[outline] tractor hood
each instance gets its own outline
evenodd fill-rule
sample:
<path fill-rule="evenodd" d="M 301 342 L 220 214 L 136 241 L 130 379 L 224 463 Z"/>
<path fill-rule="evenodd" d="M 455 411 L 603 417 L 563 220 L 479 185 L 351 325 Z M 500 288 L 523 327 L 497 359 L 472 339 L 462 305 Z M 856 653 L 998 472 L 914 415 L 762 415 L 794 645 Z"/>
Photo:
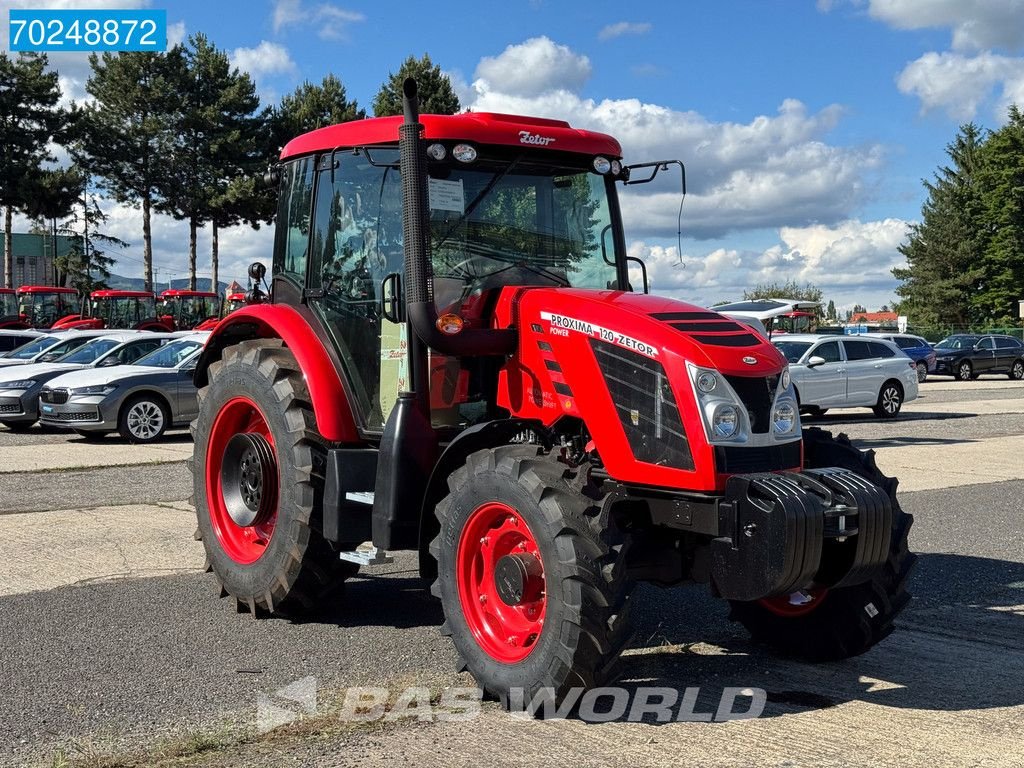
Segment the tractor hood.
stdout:
<path fill-rule="evenodd" d="M 711 310 L 667 298 L 622 292 L 561 288 L 508 288 L 503 290 L 495 315 L 498 327 L 514 327 L 518 332 L 518 353 L 508 360 L 499 382 L 498 403 L 519 418 L 536 420 L 548 426 L 565 417 L 581 419 L 611 477 L 626 482 L 709 491 L 722 489 L 727 474 L 790 469 L 800 466 L 800 428 L 795 394 L 789 381 L 786 358 L 766 339 L 743 324 Z"/>

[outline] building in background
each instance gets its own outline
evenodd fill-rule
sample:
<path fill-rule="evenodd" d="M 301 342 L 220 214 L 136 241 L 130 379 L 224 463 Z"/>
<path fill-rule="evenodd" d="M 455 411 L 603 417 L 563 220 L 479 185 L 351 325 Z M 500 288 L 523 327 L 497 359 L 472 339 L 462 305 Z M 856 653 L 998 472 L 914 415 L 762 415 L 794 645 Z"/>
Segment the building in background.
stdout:
<path fill-rule="evenodd" d="M 13 285 L 9 287 L 15 288 L 25 285 L 54 285 L 56 277 L 53 263 L 54 247 L 54 237 L 47 234 L 12 233 Z M 56 256 L 66 255 L 76 242 L 76 238 L 57 234 L 56 239 Z M 2 265 L 3 232 L 0 230 L 0 265 Z M 2 268 L 0 269 L 0 284 L 3 280 Z"/>

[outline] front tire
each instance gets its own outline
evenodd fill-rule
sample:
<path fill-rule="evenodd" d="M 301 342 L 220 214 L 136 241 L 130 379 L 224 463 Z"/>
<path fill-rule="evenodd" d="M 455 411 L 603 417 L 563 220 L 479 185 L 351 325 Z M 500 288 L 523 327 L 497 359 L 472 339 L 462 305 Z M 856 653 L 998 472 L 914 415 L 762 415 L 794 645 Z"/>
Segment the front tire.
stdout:
<path fill-rule="evenodd" d="M 957 364 L 956 374 L 956 378 L 961 381 L 967 381 L 975 378 L 972 365 L 969 361 L 965 360 Z"/>
<path fill-rule="evenodd" d="M 326 446 L 317 429 L 305 380 L 292 353 L 278 340 L 250 340 L 224 350 L 222 359 L 209 366 L 209 385 L 199 390 L 199 416 L 191 427 L 195 443 L 193 482 L 199 534 L 206 551 L 207 561 L 221 585 L 221 596 L 230 596 L 256 616 L 259 612 L 293 613 L 318 608 L 359 566 L 341 561 L 321 534 Z"/>
<path fill-rule="evenodd" d="M 135 444 L 147 444 L 159 440 L 170 424 L 170 414 L 166 405 L 157 397 L 144 394 L 132 398 L 122 407 L 118 422 L 118 432 L 127 442 Z"/>
<path fill-rule="evenodd" d="M 629 595 L 632 585 L 624 567 L 628 543 L 612 519 L 599 489 L 588 479 L 587 467 L 571 468 L 534 446 L 514 445 L 475 452 L 449 479 L 450 494 L 435 508 L 441 529 L 430 550 L 438 562 L 438 578 L 431 591 L 441 599 L 446 619 L 441 631 L 452 638 L 460 658 L 459 669 L 467 669 L 484 689 L 499 699 L 505 707 L 539 713 L 531 704 L 540 693 L 559 705 L 573 688 L 599 686 L 614 678 L 614 665 L 628 637 Z"/>
<path fill-rule="evenodd" d="M 762 643 L 782 653 L 814 661 L 839 660 L 864 653 L 893 632 L 895 619 L 911 599 L 906 584 L 917 557 L 908 549 L 908 535 L 913 523 L 912 516 L 903 512 L 896 496 L 897 481 L 882 474 L 875 464 L 873 451 L 864 452 L 857 450 L 843 434 L 834 439 L 830 432 L 813 428 L 804 430 L 805 468 L 841 467 L 855 472 L 888 492 L 893 509 L 889 557 L 877 574 L 867 583 L 833 589 L 813 588 L 777 598 L 748 602 L 733 601 L 730 618 L 743 624 L 756 642 Z"/>
<path fill-rule="evenodd" d="M 880 389 L 876 404 L 873 408 L 873 412 L 881 418 L 893 419 L 897 417 L 901 409 L 903 402 L 903 391 L 901 386 L 896 381 L 886 381 Z"/>

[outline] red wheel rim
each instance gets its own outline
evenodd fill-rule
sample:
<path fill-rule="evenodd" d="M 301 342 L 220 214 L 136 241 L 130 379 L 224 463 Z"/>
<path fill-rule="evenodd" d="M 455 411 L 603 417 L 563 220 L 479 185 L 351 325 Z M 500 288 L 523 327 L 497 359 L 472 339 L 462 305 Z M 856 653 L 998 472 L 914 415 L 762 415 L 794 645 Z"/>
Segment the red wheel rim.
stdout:
<path fill-rule="evenodd" d="M 456 556 L 456 575 L 460 604 L 469 629 L 479 646 L 492 658 L 503 663 L 515 663 L 523 660 L 534 650 L 541 635 L 546 609 L 546 591 L 542 559 L 535 536 L 516 510 L 501 502 L 486 502 L 472 513 L 463 528 Z M 527 588 L 523 590 L 522 599 L 518 604 L 509 605 L 499 592 L 495 576 L 503 557 L 506 564 L 512 558 L 529 563 L 532 569 Z"/>
<path fill-rule="evenodd" d="M 267 421 L 255 403 L 244 397 L 238 397 L 230 400 L 222 407 L 215 419 L 208 438 L 205 473 L 208 505 L 213 530 L 225 553 L 234 561 L 241 564 L 251 564 L 261 557 L 270 543 L 277 521 L 277 504 L 268 518 L 253 526 L 240 526 L 230 517 L 225 500 L 225 490 L 222 480 L 222 463 L 229 441 L 237 434 L 250 433 L 263 436 L 270 444 L 275 465 L 277 464 L 276 449 Z M 278 470 L 278 486 L 272 490 L 276 495 L 280 480 Z"/>
<path fill-rule="evenodd" d="M 795 618 L 807 615 L 816 610 L 823 602 L 828 592 L 826 588 L 800 590 L 786 595 L 782 595 L 761 599 L 759 603 L 776 615 L 787 618 Z"/>

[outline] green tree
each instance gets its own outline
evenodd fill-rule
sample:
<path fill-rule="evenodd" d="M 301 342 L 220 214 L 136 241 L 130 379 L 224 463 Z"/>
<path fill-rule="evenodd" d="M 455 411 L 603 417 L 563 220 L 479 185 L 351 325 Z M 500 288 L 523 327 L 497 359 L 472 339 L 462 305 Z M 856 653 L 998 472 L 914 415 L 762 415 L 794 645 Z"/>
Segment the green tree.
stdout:
<path fill-rule="evenodd" d="M 442 73 L 440 66 L 432 63 L 429 55 L 425 54 L 420 60 L 410 56 L 403 62 L 397 73 L 390 73 L 387 79 L 381 86 L 374 99 L 373 105 L 374 115 L 378 117 L 402 114 L 402 86 L 406 78 L 412 77 L 416 80 L 420 112 L 427 114 L 455 114 L 461 110 L 461 105 L 448 76 Z"/>
<path fill-rule="evenodd" d="M 84 175 L 80 190 L 80 196 L 67 219 L 58 226 L 57 234 L 73 238 L 73 244 L 69 251 L 57 259 L 57 268 L 67 275 L 66 282 L 84 295 L 108 287 L 107 282 L 110 276 L 110 268 L 116 260 L 109 254 L 109 248 L 128 248 L 128 243 L 114 236 L 103 233 L 101 229 L 109 219 L 100 207 L 97 195 L 92 191 L 89 177 Z"/>
<path fill-rule="evenodd" d="M 981 241 L 984 276 L 971 296 L 972 316 L 979 322 L 998 325 L 1014 324 L 1017 314 L 1018 300 L 1024 297 L 1024 113 L 1015 105 L 1009 108 L 1007 124 L 989 134 L 980 151 L 980 170 L 978 174 L 981 202 Z"/>
<path fill-rule="evenodd" d="M 921 221 L 910 226 L 906 241 L 897 249 L 907 260 L 907 267 L 893 269 L 893 274 L 901 283 L 896 289 L 902 311 L 916 325 L 969 325 L 980 319 L 980 307 L 973 299 L 985 283 L 983 257 L 987 235 L 983 221 L 984 205 L 978 180 L 983 142 L 981 129 L 972 123 L 961 126 L 955 138 L 945 149 L 950 163 L 939 168 L 932 181 L 923 181 L 928 194 L 922 209 Z"/>
<path fill-rule="evenodd" d="M 51 260 L 54 270 L 53 280 L 55 285 L 65 286 L 67 274 L 63 270 L 57 247 L 58 221 L 70 215 L 80 196 L 80 191 L 84 183 L 84 176 L 77 166 L 63 169 L 43 170 L 25 180 L 24 187 L 26 202 L 24 210 L 29 217 L 39 222 L 40 228 L 49 235 L 51 250 Z"/>
<path fill-rule="evenodd" d="M 224 194 L 231 177 L 247 169 L 248 161 L 255 149 L 256 123 L 255 113 L 259 106 L 255 85 L 249 75 L 231 67 L 227 54 L 213 46 L 203 34 L 196 34 L 190 38 L 181 61 L 181 68 L 173 73 L 179 80 L 180 100 L 174 123 L 175 138 L 170 159 L 170 172 L 157 184 L 162 198 L 158 206 L 160 210 L 189 223 L 189 288 L 196 289 L 197 229 L 214 220 L 216 200 Z M 215 280 L 218 268 L 216 244 L 211 253 Z"/>
<path fill-rule="evenodd" d="M 4 261 L 3 284 L 8 287 L 13 286 L 12 233 L 12 211 L 24 208 L 35 176 L 43 163 L 54 160 L 48 149 L 49 142 L 58 135 L 64 114 L 57 106 L 60 95 L 57 72 L 46 72 L 47 56 L 38 54 L 19 54 L 15 60 L 0 51 L 0 204 L 4 209 Z"/>
<path fill-rule="evenodd" d="M 830 300 L 828 303 L 825 314 L 826 321 L 830 322 L 834 322 L 838 321 L 838 315 L 836 307 L 834 301 Z"/>
<path fill-rule="evenodd" d="M 176 137 L 175 130 L 179 117 L 182 95 L 179 91 L 184 64 L 182 46 L 176 46 L 165 53 L 137 52 L 107 53 L 89 58 L 93 70 L 85 89 L 96 100 L 83 111 L 72 154 L 83 166 L 91 169 L 99 178 L 101 186 L 119 202 L 141 207 L 143 218 L 143 260 L 146 291 L 153 288 L 152 216 L 155 206 L 161 202 L 160 188 L 166 184 L 175 150 Z"/>
<path fill-rule="evenodd" d="M 271 117 L 273 128 L 273 140 L 278 148 L 297 136 L 325 126 L 366 118 L 366 112 L 359 108 L 355 100 L 350 101 L 347 97 L 346 90 L 340 79 L 335 74 L 328 74 L 319 86 L 306 81 L 291 94 L 284 96 Z"/>
<path fill-rule="evenodd" d="M 823 314 L 821 304 L 823 300 L 823 291 L 809 282 L 801 286 L 794 280 L 788 280 L 783 283 L 774 282 L 755 285 L 753 289 L 744 292 L 743 299 L 749 300 L 773 298 L 778 299 L 791 299 L 812 302 L 816 302 L 815 317 L 816 321 L 821 321 Z"/>

